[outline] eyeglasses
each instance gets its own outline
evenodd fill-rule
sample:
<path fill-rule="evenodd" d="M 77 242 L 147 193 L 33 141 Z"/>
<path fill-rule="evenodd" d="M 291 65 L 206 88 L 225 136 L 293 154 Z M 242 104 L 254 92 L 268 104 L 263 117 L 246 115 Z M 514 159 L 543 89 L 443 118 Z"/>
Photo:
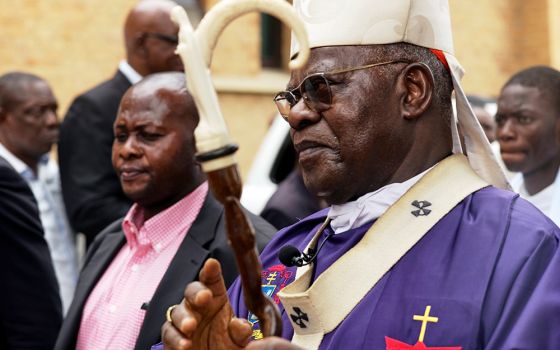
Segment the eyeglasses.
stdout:
<path fill-rule="evenodd" d="M 169 35 L 160 33 L 152 32 L 147 32 L 143 34 L 145 38 L 151 37 L 152 38 L 160 40 L 177 46 L 179 41 L 177 36 L 173 35 Z"/>
<path fill-rule="evenodd" d="M 385 65 L 399 63 L 408 63 L 410 62 L 397 60 L 377 63 L 356 67 L 326 72 L 315 73 L 307 76 L 303 80 L 296 88 L 280 92 L 275 96 L 274 101 L 282 117 L 287 121 L 289 112 L 299 101 L 303 97 L 304 103 L 312 110 L 318 113 L 324 112 L 330 108 L 332 103 L 332 97 L 331 84 L 326 76 L 329 75 L 344 73 Z"/>

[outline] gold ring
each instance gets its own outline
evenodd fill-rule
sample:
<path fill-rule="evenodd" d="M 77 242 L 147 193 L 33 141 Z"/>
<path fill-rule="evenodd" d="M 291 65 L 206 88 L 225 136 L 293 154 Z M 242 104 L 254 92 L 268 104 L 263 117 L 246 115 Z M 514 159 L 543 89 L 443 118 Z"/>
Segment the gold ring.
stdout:
<path fill-rule="evenodd" d="M 174 304 L 176 305 L 171 305 L 171 306 L 167 308 L 166 315 L 166 319 L 168 322 L 172 322 L 171 314 L 174 308 L 178 306 L 178 304 Z"/>

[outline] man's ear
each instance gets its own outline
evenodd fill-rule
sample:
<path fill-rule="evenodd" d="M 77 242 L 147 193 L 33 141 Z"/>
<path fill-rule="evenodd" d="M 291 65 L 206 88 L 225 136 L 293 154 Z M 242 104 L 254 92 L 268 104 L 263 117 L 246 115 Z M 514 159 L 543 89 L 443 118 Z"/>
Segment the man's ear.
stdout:
<path fill-rule="evenodd" d="M 431 105 L 435 87 L 433 75 L 429 67 L 422 63 L 411 63 L 401 72 L 399 84 L 399 88 L 403 93 L 401 99 L 401 111 L 403 116 L 407 119 L 413 119 L 421 116 Z"/>

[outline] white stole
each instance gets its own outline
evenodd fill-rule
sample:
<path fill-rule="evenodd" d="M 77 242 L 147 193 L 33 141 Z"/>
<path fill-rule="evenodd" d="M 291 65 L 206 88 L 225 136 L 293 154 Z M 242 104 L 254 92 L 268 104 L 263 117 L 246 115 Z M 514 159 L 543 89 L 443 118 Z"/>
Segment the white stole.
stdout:
<path fill-rule="evenodd" d="M 313 269 L 308 266 L 298 267 L 295 281 L 278 293 L 284 307 L 289 317 L 295 332 L 292 342 L 308 349 L 318 349 L 324 335 L 334 330 L 378 281 L 443 217 L 467 196 L 488 185 L 471 168 L 466 157 L 457 153 L 443 160 L 431 170 L 376 221 L 361 240 L 327 269 L 310 285 Z M 317 234 L 307 247 L 313 246 L 318 238 Z"/>

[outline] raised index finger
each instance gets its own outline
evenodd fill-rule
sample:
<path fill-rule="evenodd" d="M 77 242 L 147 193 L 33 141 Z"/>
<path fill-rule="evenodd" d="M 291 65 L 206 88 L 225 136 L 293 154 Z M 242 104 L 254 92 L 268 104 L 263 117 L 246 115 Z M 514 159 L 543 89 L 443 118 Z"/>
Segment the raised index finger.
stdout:
<path fill-rule="evenodd" d="M 220 297 L 225 296 L 227 292 L 221 269 L 220 263 L 215 259 L 210 258 L 206 261 L 199 275 L 200 282 L 204 284 L 212 293 L 213 297 Z"/>
<path fill-rule="evenodd" d="M 209 259 L 204 265 L 200 273 L 200 281 L 191 283 L 186 288 L 183 302 L 172 311 L 172 317 L 173 325 L 189 338 L 199 324 L 203 322 L 210 322 L 213 317 L 227 301 L 227 293 L 223 279 L 219 262 L 214 259 Z"/>

